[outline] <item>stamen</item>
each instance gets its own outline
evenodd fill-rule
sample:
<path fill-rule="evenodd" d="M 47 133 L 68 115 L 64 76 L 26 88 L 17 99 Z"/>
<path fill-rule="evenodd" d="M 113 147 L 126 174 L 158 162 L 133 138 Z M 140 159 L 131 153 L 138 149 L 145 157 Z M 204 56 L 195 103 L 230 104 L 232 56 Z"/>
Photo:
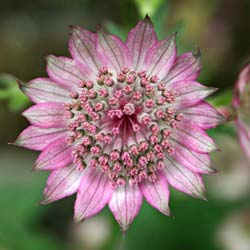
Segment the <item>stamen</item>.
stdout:
<path fill-rule="evenodd" d="M 162 159 L 167 155 L 173 155 L 175 151 L 170 139 L 172 130 L 177 129 L 179 125 L 183 120 L 183 113 L 180 113 L 169 105 L 175 102 L 178 92 L 167 88 L 164 82 L 158 83 L 159 78 L 155 75 L 148 75 L 148 71 L 142 70 L 137 72 L 125 67 L 118 73 L 111 73 L 107 66 L 102 66 L 97 73 L 96 81 L 79 81 L 77 84 L 80 90 L 69 93 L 72 101 L 64 105 L 65 112 L 65 116 L 68 121 L 68 128 L 70 135 L 66 138 L 66 142 L 71 145 L 77 145 L 72 153 L 72 157 L 77 169 L 82 170 L 87 166 L 98 169 L 106 174 L 109 178 L 113 186 L 124 186 L 127 182 L 131 185 L 135 185 L 147 178 L 149 181 L 153 182 L 157 180 L 157 171 L 161 170 L 165 167 Z M 86 155 L 91 156 L 86 159 Z"/>

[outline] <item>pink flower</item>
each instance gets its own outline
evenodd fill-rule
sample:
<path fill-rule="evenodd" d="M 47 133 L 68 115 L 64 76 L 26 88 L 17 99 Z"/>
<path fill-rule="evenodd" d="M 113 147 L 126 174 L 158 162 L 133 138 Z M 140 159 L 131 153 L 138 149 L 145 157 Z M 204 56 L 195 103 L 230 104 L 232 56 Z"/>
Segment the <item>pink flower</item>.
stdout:
<path fill-rule="evenodd" d="M 159 42 L 150 19 L 146 17 L 131 30 L 125 43 L 119 37 L 107 33 L 101 29 L 96 34 L 79 27 L 73 27 L 69 38 L 69 48 L 72 58 L 48 56 L 47 72 L 50 78 L 38 78 L 20 87 L 35 104 L 23 113 L 32 125 L 23 131 L 17 139 L 16 144 L 30 149 L 42 151 L 35 164 L 35 170 L 51 170 L 44 193 L 44 198 L 41 203 L 46 204 L 70 195 L 77 193 L 75 205 L 75 220 L 79 222 L 96 214 L 107 204 L 124 232 L 126 231 L 139 211 L 144 197 L 148 203 L 164 214 L 169 215 L 169 184 L 180 191 L 198 198 L 204 198 L 205 190 L 201 175 L 216 172 L 210 166 L 209 152 L 216 150 L 216 145 L 204 130 L 216 126 L 222 117 L 214 108 L 204 101 L 207 96 L 213 93 L 216 89 L 205 87 L 196 81 L 201 68 L 199 55 L 188 53 L 177 56 L 175 34 Z"/>
<path fill-rule="evenodd" d="M 240 74 L 236 83 L 234 91 L 233 106 L 235 108 L 237 115 L 236 123 L 238 135 L 241 146 L 245 153 L 248 158 L 250 159 L 250 63 L 244 67 L 240 73 Z"/>

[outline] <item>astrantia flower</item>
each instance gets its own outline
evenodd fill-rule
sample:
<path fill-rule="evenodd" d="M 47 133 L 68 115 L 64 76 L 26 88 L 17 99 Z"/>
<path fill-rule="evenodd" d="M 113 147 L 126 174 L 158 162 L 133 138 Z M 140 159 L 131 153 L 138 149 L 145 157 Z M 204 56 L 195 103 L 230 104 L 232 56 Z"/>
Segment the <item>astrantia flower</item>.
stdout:
<path fill-rule="evenodd" d="M 119 37 L 107 33 L 101 29 L 95 34 L 80 27 L 72 27 L 69 43 L 69 48 L 72 58 L 49 56 L 47 68 L 48 78 L 38 78 L 20 87 L 36 105 L 26 110 L 23 114 L 32 125 L 22 132 L 15 144 L 31 149 L 42 151 L 35 164 L 35 170 L 46 170 L 51 171 L 44 193 L 43 205 L 70 195 L 77 193 L 75 205 L 75 221 L 81 221 L 96 214 L 107 204 L 124 232 L 138 213 L 144 197 L 148 203 L 164 214 L 169 215 L 169 185 L 194 197 L 204 198 L 204 187 L 201 174 L 213 173 L 215 170 L 209 167 L 210 163 L 209 152 L 216 150 L 216 145 L 203 130 L 213 127 L 220 121 L 221 117 L 215 109 L 203 100 L 216 89 L 203 86 L 196 81 L 201 69 L 199 55 L 188 53 L 177 56 L 174 34 L 161 41 L 158 40 L 150 19 L 146 17 L 131 30 L 125 43 Z"/>
<path fill-rule="evenodd" d="M 235 109 L 237 114 L 237 118 L 236 123 L 239 140 L 243 150 L 248 158 L 250 159 L 250 64 L 249 62 L 242 70 L 236 83 L 234 91 L 233 105 Z"/>

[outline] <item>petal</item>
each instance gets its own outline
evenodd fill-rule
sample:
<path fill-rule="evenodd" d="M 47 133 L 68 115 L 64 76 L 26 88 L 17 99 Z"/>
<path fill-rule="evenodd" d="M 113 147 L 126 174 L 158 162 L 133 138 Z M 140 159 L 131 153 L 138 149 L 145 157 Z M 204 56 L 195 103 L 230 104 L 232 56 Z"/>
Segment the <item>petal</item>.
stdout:
<path fill-rule="evenodd" d="M 176 99 L 172 105 L 173 107 L 178 108 L 186 108 L 194 105 L 198 103 L 205 98 L 213 93 L 217 90 L 216 88 L 208 87 L 204 86 L 197 82 L 193 81 L 180 81 L 167 85 L 168 89 L 176 91 L 178 96 L 177 95 Z"/>
<path fill-rule="evenodd" d="M 157 41 L 157 36 L 154 29 L 153 25 L 149 17 L 147 15 L 144 20 L 141 21 L 129 32 L 126 43 L 133 56 L 133 60 L 132 65 L 134 70 L 141 69 L 143 63 L 147 52 L 150 47 Z"/>
<path fill-rule="evenodd" d="M 175 148 L 175 152 L 173 157 L 180 163 L 191 170 L 191 171 L 204 174 L 215 173 L 217 172 L 216 169 L 210 167 L 210 163 L 211 163 L 209 154 L 205 153 L 199 153 L 190 149 L 184 145 L 177 141 L 172 140 L 171 145 Z"/>
<path fill-rule="evenodd" d="M 193 124 L 189 123 L 185 121 L 183 122 L 184 121 L 180 122 L 178 128 L 173 130 L 171 134 L 171 137 L 175 140 L 179 142 L 189 148 L 197 152 L 202 153 L 203 153 L 211 152 L 219 149 L 212 139 L 206 134 L 204 130 L 197 126 Z"/>
<path fill-rule="evenodd" d="M 87 65 L 92 71 L 96 73 L 100 67 L 101 63 L 98 57 L 96 49 L 96 34 L 89 31 L 78 26 L 73 26 L 71 32 L 69 40 L 69 50 L 73 58 L 77 61 L 84 65 Z"/>
<path fill-rule="evenodd" d="M 66 88 L 70 90 L 77 90 L 77 85 L 80 81 L 88 79 L 89 80 L 95 79 L 95 76 L 86 68 L 75 61 L 69 58 L 63 57 L 58 57 L 51 55 L 47 57 L 47 72 L 50 78 L 60 84 Z"/>
<path fill-rule="evenodd" d="M 84 172 L 80 186 L 77 193 L 77 198 L 75 204 L 75 222 L 79 222 L 92 216 L 96 214 L 101 211 L 108 202 L 113 191 L 113 189 L 107 175 L 98 170 L 91 168 L 87 168 Z"/>
<path fill-rule="evenodd" d="M 164 160 L 165 164 L 165 169 L 164 169 L 166 176 L 167 180 L 169 183 L 171 185 L 176 189 L 187 194 L 197 198 L 204 199 L 205 189 L 204 184 L 202 178 L 199 174 L 195 173 L 184 167 L 171 158 L 166 157 Z"/>
<path fill-rule="evenodd" d="M 165 175 L 160 172 L 157 175 L 158 179 L 154 182 L 153 183 L 147 180 L 143 182 L 140 186 L 143 195 L 149 204 L 158 210 L 162 213 L 169 216 L 170 214 L 169 205 L 168 207 L 169 199 L 169 190 L 167 181 Z"/>
<path fill-rule="evenodd" d="M 128 230 L 129 226 L 137 215 L 140 209 L 142 202 L 142 194 L 138 186 L 134 186 L 132 187 L 128 185 L 125 185 L 127 186 L 117 188 L 113 193 L 111 199 L 109 203 L 109 207 L 115 218 L 121 227 L 121 229 L 124 233 Z"/>
<path fill-rule="evenodd" d="M 52 103 L 43 103 L 35 105 L 29 108 L 23 112 L 23 116 L 27 118 L 31 124 L 42 128 L 63 127 L 67 126 L 66 125 L 66 118 L 64 118 L 64 113 L 65 113 L 63 104 L 61 103 L 54 103 L 50 102 Z"/>
<path fill-rule="evenodd" d="M 120 72 L 124 67 L 130 67 L 131 65 L 131 54 L 125 43 L 118 37 L 117 36 L 106 33 L 104 30 L 100 29 L 97 34 L 98 39 L 97 40 L 97 50 L 99 55 L 102 59 L 103 62 L 110 68 L 116 71 L 116 72 Z"/>
<path fill-rule="evenodd" d="M 249 160 L 250 158 L 250 134 L 246 129 L 242 123 L 238 120 L 236 123 L 238 136 L 239 138 L 240 144 L 245 153 L 245 154 L 248 158 Z"/>
<path fill-rule="evenodd" d="M 71 100 L 69 97 L 69 91 L 62 87 L 57 84 L 50 79 L 48 78 L 38 78 L 31 81 L 27 84 L 21 84 L 20 87 L 25 94 L 29 97 L 31 101 L 35 103 L 50 102 L 70 102 Z"/>
<path fill-rule="evenodd" d="M 58 200 L 76 193 L 79 187 L 84 171 L 80 171 L 75 168 L 77 167 L 74 164 L 67 166 L 57 170 L 52 171 L 48 178 L 45 190 L 44 191 L 44 197 L 40 204 L 47 204 L 52 202 Z"/>
<path fill-rule="evenodd" d="M 45 128 L 47 129 L 37 127 L 35 126 L 30 126 L 24 130 L 18 137 L 16 141 L 13 144 L 34 150 L 42 150 L 59 137 L 60 137 L 65 134 L 65 138 L 67 131 L 63 128 Z"/>
<path fill-rule="evenodd" d="M 41 152 L 36 161 L 34 168 L 34 170 L 54 170 L 65 166 L 72 162 L 72 157 L 71 155 L 73 146 L 72 145 L 68 145 L 65 141 L 65 137 L 64 136 L 57 139 L 50 144 Z"/>
<path fill-rule="evenodd" d="M 184 80 L 196 80 L 200 72 L 201 68 L 200 55 L 194 55 L 194 53 L 189 52 L 181 55 L 177 57 L 172 67 L 165 78 L 163 80 L 166 84 Z"/>
<path fill-rule="evenodd" d="M 168 73 L 168 72 L 172 66 L 176 56 L 175 34 L 159 42 L 157 42 L 149 49 L 144 62 L 145 68 L 145 70 L 147 70 L 148 75 L 156 75 L 161 81 Z"/>
<path fill-rule="evenodd" d="M 192 107 L 190 107 L 181 111 L 184 115 L 184 120 L 195 123 L 199 126 L 204 129 L 208 129 L 212 128 L 225 121 L 225 119 L 214 107 L 209 104 L 205 102 L 202 102 Z"/>

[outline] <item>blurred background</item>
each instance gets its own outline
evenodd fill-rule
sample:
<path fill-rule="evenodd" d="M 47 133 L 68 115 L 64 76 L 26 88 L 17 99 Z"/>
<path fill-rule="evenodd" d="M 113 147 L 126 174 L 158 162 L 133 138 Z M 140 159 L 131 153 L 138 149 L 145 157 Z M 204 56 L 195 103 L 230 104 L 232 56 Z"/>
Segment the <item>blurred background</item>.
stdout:
<path fill-rule="evenodd" d="M 77 226 L 73 225 L 73 203 L 75 196 L 44 206 L 36 205 L 41 198 L 47 175 L 46 173 L 32 173 L 31 170 L 37 153 L 7 145 L 8 142 L 14 141 L 20 131 L 27 126 L 27 121 L 19 114 L 31 104 L 19 90 L 12 75 L 24 81 L 28 81 L 33 78 L 46 75 L 44 57 L 49 54 L 68 56 L 67 45 L 69 25 L 77 24 L 94 31 L 100 23 L 108 30 L 119 35 L 125 40 L 128 31 L 147 13 L 151 16 L 159 36 L 161 38 L 174 31 L 178 31 L 178 47 L 180 52 L 192 50 L 196 44 L 201 49 L 203 57 L 203 68 L 200 81 L 209 86 L 214 86 L 220 89 L 211 101 L 218 105 L 230 104 L 233 85 L 241 68 L 250 58 L 250 0 L 244 0 L 131 0 L 105 0 L 0 0 L 0 174 L 0 250 L 116 250 L 166 249 L 173 250 L 250 250 L 250 166 L 239 148 L 233 124 L 224 125 L 210 131 L 210 135 L 215 138 L 222 150 L 212 155 L 214 167 L 220 170 L 219 174 L 206 177 L 208 202 L 197 200 L 172 190 L 170 205 L 173 214 L 173 218 L 165 217 L 149 206 L 145 204 L 124 238 L 110 212 L 106 209 L 97 216 Z"/>

